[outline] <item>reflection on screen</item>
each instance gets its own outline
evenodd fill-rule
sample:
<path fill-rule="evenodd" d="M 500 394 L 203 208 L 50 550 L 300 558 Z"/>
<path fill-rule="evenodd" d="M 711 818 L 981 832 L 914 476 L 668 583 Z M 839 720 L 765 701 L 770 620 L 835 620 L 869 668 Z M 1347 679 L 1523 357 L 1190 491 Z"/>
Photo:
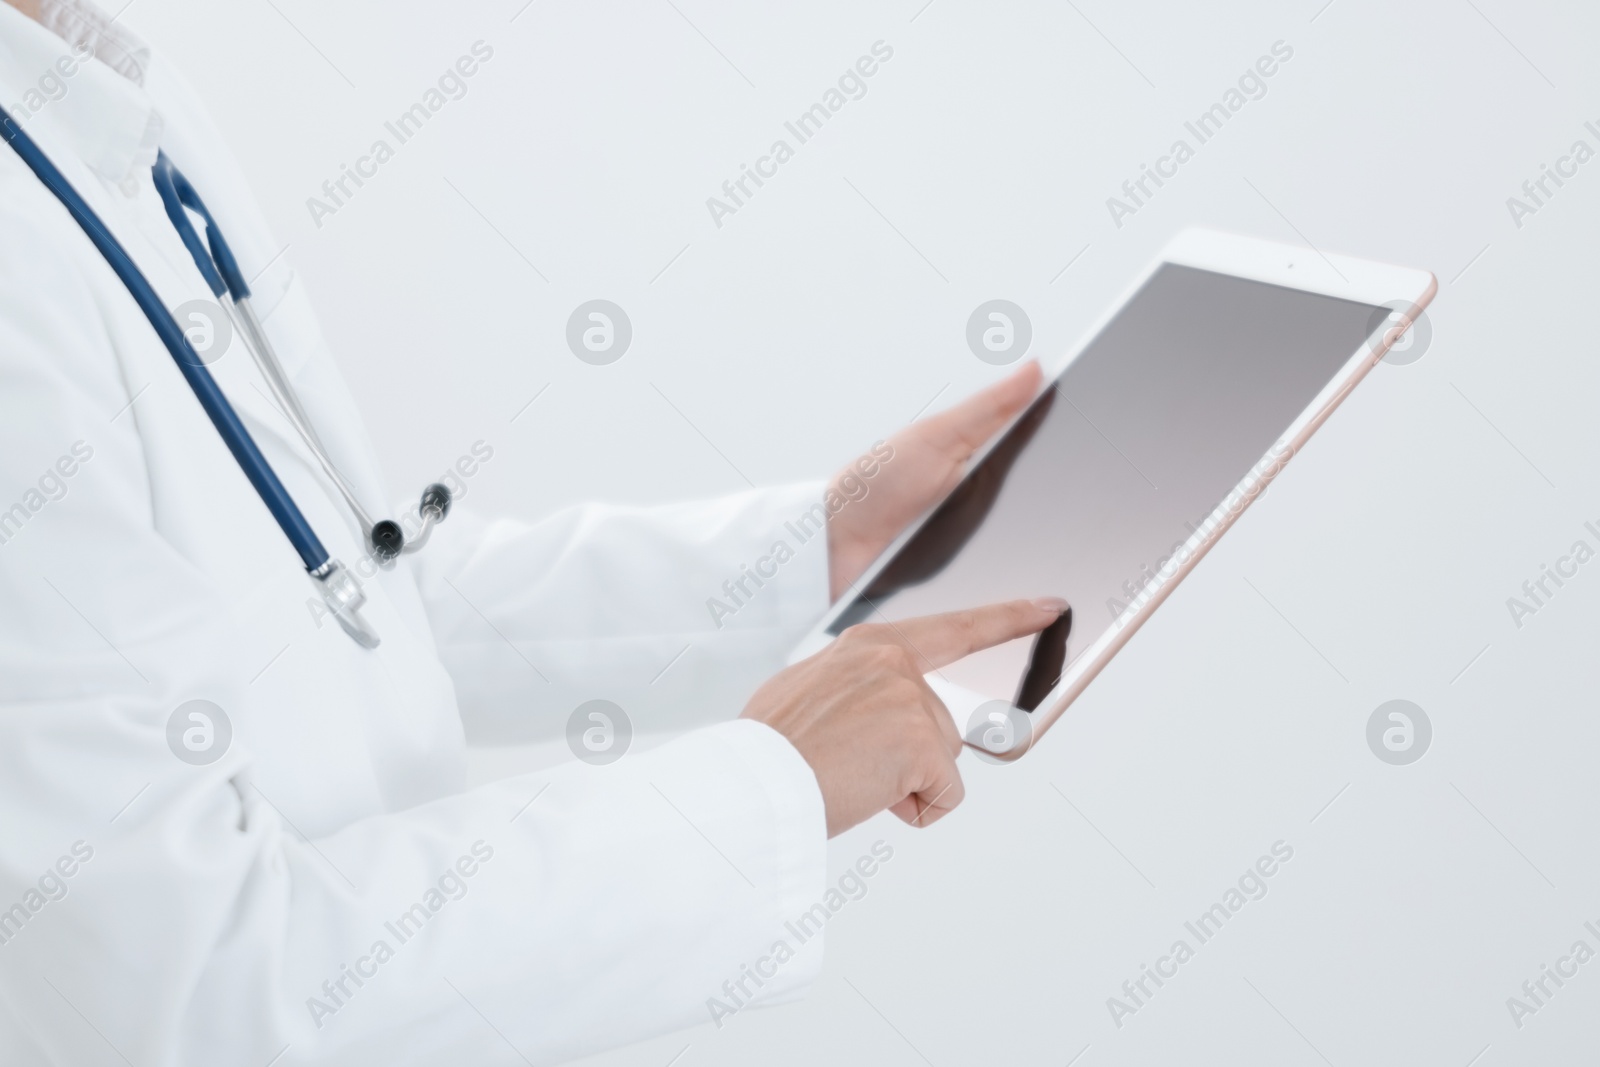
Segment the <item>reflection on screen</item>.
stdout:
<path fill-rule="evenodd" d="M 1020 597 L 1060 595 L 1073 605 L 1072 615 L 1039 636 L 980 653 L 941 672 L 958 685 L 1033 710 L 1071 661 L 1098 639 L 1162 564 L 1189 537 L 1371 334 L 1383 308 L 1173 264 L 1163 265 L 833 624 L 833 635 L 855 622 L 899 619 Z"/>

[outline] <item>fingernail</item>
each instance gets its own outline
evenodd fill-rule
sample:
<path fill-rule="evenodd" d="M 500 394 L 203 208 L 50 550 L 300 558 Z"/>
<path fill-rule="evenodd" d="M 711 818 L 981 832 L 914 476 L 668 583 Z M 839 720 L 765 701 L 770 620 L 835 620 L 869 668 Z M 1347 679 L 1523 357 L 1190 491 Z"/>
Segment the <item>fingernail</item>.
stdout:
<path fill-rule="evenodd" d="M 1040 610 L 1051 611 L 1059 615 L 1068 610 L 1069 604 L 1065 599 L 1058 597 L 1045 597 L 1033 599 L 1031 603 Z"/>

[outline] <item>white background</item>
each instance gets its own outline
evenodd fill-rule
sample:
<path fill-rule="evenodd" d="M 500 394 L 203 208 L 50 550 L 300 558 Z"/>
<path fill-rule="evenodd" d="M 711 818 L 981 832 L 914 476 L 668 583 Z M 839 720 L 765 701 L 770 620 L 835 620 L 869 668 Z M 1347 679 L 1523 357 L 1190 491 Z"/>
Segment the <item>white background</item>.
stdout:
<path fill-rule="evenodd" d="M 1009 1063 L 1570 1064 L 1595 1046 L 1600 961 L 1591 962 L 1518 1030 L 1504 1002 L 1600 920 L 1595 642 L 1600 562 L 1591 563 L 1518 630 L 1505 602 L 1600 519 L 1593 318 L 1600 162 L 1592 162 L 1518 229 L 1505 202 L 1600 120 L 1600 11 L 1574 2 L 1488 0 L 978 4 L 972 0 L 761 6 L 709 0 L 493 3 L 136 0 L 125 21 L 180 64 L 210 100 L 293 262 L 305 277 L 399 493 L 429 480 L 481 438 L 497 456 L 471 486 L 481 508 L 535 516 L 582 497 L 654 501 L 821 475 L 937 398 L 939 407 L 1003 373 L 974 359 L 962 336 L 971 309 L 998 296 L 1027 308 L 1040 355 L 1066 347 L 1176 229 L 1198 223 L 1434 270 L 1433 345 L 1414 366 L 1381 366 L 1035 752 L 1014 768 L 963 760 L 969 799 L 956 816 L 923 833 L 881 817 L 832 844 L 836 872 L 884 837 L 896 855 L 829 927 L 826 972 L 803 1004 L 754 1013 L 595 1058 L 605 1064 Z M 305 203 L 480 38 L 495 57 L 340 213 L 315 226 Z M 1295 858 L 1144 1007 L 1117 1029 L 1105 1003 L 1280 838 Z M 895 56 L 739 213 L 716 228 L 704 203 L 880 39 Z M 1117 229 L 1104 203 L 1280 39 L 1294 56 L 1149 204 Z M 633 318 L 634 346 L 610 367 L 581 364 L 563 343 L 567 315 L 595 296 L 617 301 Z M 1367 716 L 1396 696 L 1425 707 L 1436 732 L 1428 755 L 1407 768 L 1381 764 L 1364 741 Z"/>

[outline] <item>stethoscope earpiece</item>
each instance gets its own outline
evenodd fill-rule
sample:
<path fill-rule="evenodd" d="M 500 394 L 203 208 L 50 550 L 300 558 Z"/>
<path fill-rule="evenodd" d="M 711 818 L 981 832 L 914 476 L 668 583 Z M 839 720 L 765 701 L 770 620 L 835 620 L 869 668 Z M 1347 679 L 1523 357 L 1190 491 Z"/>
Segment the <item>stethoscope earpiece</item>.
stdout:
<path fill-rule="evenodd" d="M 416 536 L 407 541 L 400 525 L 392 520 L 382 520 L 372 526 L 368 534 L 375 558 L 386 565 L 401 554 L 417 551 L 426 543 L 434 526 L 447 518 L 454 497 L 449 488 L 437 482 L 426 487 L 421 495 L 418 511 L 421 523 Z"/>
<path fill-rule="evenodd" d="M 417 535 L 403 545 L 398 551 L 409 553 L 419 550 L 428 540 L 434 527 L 448 516 L 453 498 L 451 491 L 445 486 L 439 483 L 432 483 L 424 489 L 419 502 L 418 512 L 421 522 Z"/>
<path fill-rule="evenodd" d="M 424 516 L 430 510 L 438 511 L 437 521 L 443 521 L 448 515 L 453 500 L 453 496 L 449 488 L 439 483 L 433 483 L 426 487 L 422 494 L 420 505 Z"/>
<path fill-rule="evenodd" d="M 382 520 L 373 526 L 369 534 L 375 556 L 382 562 L 386 562 L 398 556 L 405 546 L 403 533 L 399 524 L 391 520 Z"/>

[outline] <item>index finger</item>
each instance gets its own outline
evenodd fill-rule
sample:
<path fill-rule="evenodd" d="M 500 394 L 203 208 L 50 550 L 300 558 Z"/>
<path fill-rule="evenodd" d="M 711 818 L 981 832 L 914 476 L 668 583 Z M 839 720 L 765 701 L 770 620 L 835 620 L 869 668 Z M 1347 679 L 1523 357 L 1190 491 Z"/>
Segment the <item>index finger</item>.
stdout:
<path fill-rule="evenodd" d="M 1039 632 L 1057 620 L 1069 607 L 1062 598 L 1046 597 L 1032 600 L 1017 600 L 971 609 L 905 620 L 894 624 L 891 631 L 927 664 L 927 670 L 937 669 L 973 653 L 1012 640 Z"/>

